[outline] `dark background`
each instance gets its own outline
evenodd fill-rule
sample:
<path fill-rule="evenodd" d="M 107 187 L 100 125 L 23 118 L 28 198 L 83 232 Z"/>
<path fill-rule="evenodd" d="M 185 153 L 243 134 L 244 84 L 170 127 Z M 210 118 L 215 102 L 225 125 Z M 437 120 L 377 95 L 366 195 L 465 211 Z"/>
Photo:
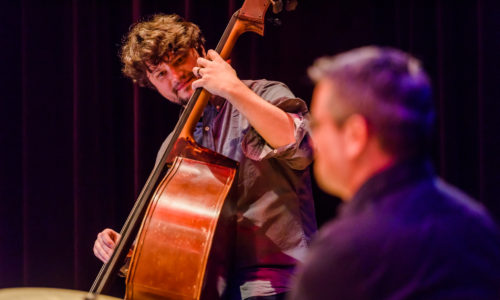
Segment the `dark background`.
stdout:
<path fill-rule="evenodd" d="M 96 234 L 105 227 L 120 229 L 153 164 L 157 149 L 176 121 L 179 109 L 150 90 L 137 88 L 121 75 L 118 53 L 122 36 L 136 19 L 156 12 L 177 13 L 200 25 L 206 36 L 209 48 L 214 48 L 231 14 L 242 5 L 242 1 L 159 1 L 106 1 L 102 0 L 44 1 L 25 0 L 20 2 L 3 1 L 0 7 L 0 96 L 0 158 L 0 287 L 37 286 L 69 288 L 88 290 L 101 265 L 91 251 Z M 300 97 L 309 103 L 313 87 L 306 75 L 306 70 L 318 56 L 335 54 L 355 47 L 372 44 L 398 47 L 420 58 L 433 80 L 438 118 L 433 156 L 439 174 L 483 203 L 496 219 L 500 220 L 499 188 L 500 144 L 497 133 L 500 128 L 499 80 L 500 2 L 495 0 L 462 1 L 428 0 L 338 0 L 322 1 L 300 0 L 296 11 L 281 14 L 282 27 L 267 26 L 264 38 L 249 33 L 240 38 L 233 53 L 232 62 L 241 78 L 265 78 L 283 81 Z M 319 225 L 334 216 L 338 201 L 314 188 Z"/>

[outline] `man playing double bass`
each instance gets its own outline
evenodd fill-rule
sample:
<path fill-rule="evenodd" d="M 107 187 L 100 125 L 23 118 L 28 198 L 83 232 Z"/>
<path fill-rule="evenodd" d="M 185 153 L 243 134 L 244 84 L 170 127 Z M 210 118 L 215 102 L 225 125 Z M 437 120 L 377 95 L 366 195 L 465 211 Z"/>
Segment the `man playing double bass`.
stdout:
<path fill-rule="evenodd" d="M 140 85 L 155 89 L 169 101 L 185 106 L 195 88 L 203 87 L 213 95 L 203 113 L 193 135 L 197 143 L 239 162 L 239 176 L 236 183 L 237 207 L 237 231 L 234 258 L 235 271 L 231 276 L 228 289 L 231 299 L 283 299 L 296 264 L 302 258 L 316 227 L 309 172 L 312 154 L 308 141 L 306 115 L 308 111 L 304 101 L 297 99 L 283 83 L 264 80 L 239 80 L 234 69 L 213 50 L 205 51 L 204 39 L 198 26 L 175 15 L 158 14 L 147 20 L 134 25 L 123 43 L 121 55 L 124 74 Z M 94 245 L 94 254 L 104 262 L 108 261 L 120 235 L 111 229 L 106 229 L 98 235 Z M 166 149 L 168 137 L 159 151 L 158 160 Z"/>

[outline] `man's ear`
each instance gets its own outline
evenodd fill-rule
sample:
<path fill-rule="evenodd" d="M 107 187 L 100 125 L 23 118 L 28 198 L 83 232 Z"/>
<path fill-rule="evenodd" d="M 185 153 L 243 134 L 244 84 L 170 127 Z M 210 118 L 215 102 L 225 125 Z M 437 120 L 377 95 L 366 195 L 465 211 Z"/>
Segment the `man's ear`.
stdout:
<path fill-rule="evenodd" d="M 202 57 L 206 57 L 206 51 L 204 47 L 205 46 L 200 46 L 201 53 Z"/>
<path fill-rule="evenodd" d="M 361 156 L 368 144 L 369 134 L 369 129 L 367 120 L 361 115 L 357 114 L 353 114 L 347 118 L 343 125 L 345 148 L 347 157 L 352 160 L 356 159 Z"/>

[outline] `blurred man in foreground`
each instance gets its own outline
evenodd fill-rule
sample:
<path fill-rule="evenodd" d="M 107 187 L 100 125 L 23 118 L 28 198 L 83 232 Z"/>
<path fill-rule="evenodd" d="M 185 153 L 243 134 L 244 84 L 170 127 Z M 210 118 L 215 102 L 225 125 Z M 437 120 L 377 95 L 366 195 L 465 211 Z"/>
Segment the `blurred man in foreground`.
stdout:
<path fill-rule="evenodd" d="M 340 196 L 345 202 L 336 219 L 321 229 L 299 271 L 290 299 L 500 299 L 500 236 L 496 226 L 483 207 L 457 189 L 437 178 L 428 159 L 429 142 L 432 134 L 434 115 L 430 83 L 418 60 L 403 52 L 393 49 L 373 47 L 364 47 L 330 58 L 320 58 L 310 70 L 310 76 L 316 83 L 311 110 L 314 119 L 311 125 L 316 158 L 314 171 L 319 185 L 327 192 Z"/>

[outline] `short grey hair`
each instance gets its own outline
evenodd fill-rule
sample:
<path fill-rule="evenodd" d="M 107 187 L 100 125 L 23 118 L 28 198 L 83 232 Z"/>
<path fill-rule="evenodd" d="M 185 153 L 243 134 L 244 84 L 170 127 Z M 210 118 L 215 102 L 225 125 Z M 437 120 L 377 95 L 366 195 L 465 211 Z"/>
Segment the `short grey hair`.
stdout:
<path fill-rule="evenodd" d="M 371 129 L 378 138 L 384 150 L 391 154 L 399 157 L 424 154 L 428 152 L 433 129 L 435 116 L 431 85 L 428 77 L 418 60 L 405 52 L 396 49 L 371 46 L 367 46 L 329 57 L 319 58 L 308 70 L 310 78 L 316 82 L 326 79 L 332 82 L 338 95 L 338 99 L 331 99 L 330 103 L 332 116 L 339 126 L 352 114 L 359 114 L 365 117 L 369 124 Z"/>

